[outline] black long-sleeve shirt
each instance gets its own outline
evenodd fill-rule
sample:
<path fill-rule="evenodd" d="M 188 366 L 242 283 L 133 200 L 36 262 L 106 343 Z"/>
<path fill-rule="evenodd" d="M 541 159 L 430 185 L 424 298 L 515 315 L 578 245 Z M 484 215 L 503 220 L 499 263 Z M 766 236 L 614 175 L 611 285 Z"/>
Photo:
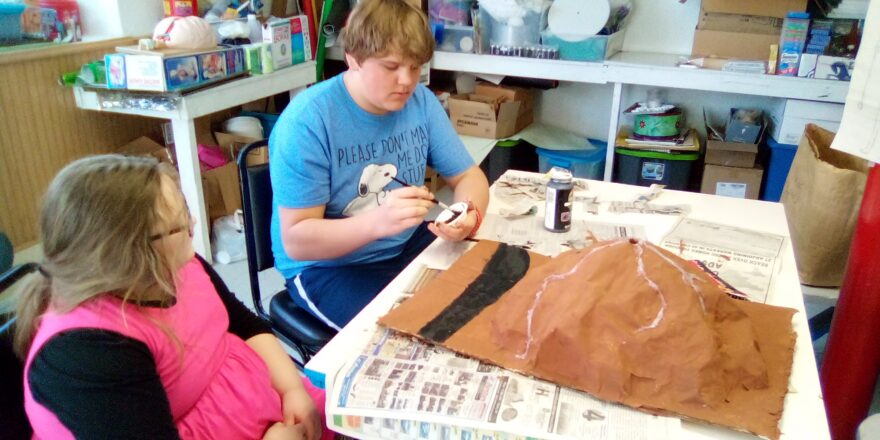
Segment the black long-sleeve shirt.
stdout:
<path fill-rule="evenodd" d="M 77 439 L 99 438 L 168 439 L 179 438 L 172 416 L 170 405 L 150 350 L 143 342 L 103 329 L 77 329 L 61 332 L 45 342 L 32 361 L 27 378 L 34 400 L 56 415 Z M 230 292 L 219 276 L 207 262 L 199 258 L 229 315 L 229 332 L 245 340 L 262 333 L 271 333 L 270 325 L 253 313 Z"/>

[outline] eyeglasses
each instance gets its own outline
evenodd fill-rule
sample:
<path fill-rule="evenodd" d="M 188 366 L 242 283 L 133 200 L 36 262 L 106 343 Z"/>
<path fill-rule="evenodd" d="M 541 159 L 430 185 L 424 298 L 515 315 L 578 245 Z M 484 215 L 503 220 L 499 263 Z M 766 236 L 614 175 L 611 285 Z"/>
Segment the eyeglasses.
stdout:
<path fill-rule="evenodd" d="M 184 231 L 188 231 L 189 236 L 192 237 L 193 235 L 193 222 L 189 211 L 188 206 L 185 205 L 184 215 L 185 217 L 185 224 L 175 227 L 169 230 L 162 233 L 154 234 L 149 237 L 149 241 L 156 241 L 166 237 L 180 233 Z"/>

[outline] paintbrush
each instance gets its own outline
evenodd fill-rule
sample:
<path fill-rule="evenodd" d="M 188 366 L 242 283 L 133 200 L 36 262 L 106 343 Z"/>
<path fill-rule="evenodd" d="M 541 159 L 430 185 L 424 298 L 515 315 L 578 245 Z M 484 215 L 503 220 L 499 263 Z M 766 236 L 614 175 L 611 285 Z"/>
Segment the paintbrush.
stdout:
<path fill-rule="evenodd" d="M 389 177 L 396 182 L 399 183 L 404 186 L 408 187 L 412 187 L 414 186 L 410 184 L 389 174 L 386 174 L 387 177 Z M 447 205 L 442 202 L 441 202 L 435 198 L 428 200 L 434 203 L 435 203 L 442 208 L 446 210 L 450 210 L 450 209 Z"/>

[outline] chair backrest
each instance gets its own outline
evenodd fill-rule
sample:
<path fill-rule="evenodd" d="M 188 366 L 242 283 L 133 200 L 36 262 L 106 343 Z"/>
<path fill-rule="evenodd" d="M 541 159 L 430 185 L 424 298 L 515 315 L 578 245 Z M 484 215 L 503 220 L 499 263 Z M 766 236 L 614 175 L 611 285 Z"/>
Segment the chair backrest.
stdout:
<path fill-rule="evenodd" d="M 237 160 L 241 182 L 245 240 L 248 260 L 248 268 L 252 297 L 255 309 L 261 317 L 268 320 L 268 315 L 263 308 L 258 276 L 259 272 L 274 266 L 274 257 L 272 251 L 271 232 L 272 202 L 273 195 L 268 164 L 247 166 L 247 157 L 249 153 L 259 148 L 268 148 L 268 140 L 264 139 L 247 145 L 240 151 Z"/>
<path fill-rule="evenodd" d="M 10 315 L 0 315 L 0 371 L 2 375 L 0 379 L 0 409 L 0 439 L 29 439 L 33 434 L 24 409 L 24 399 L 23 378 L 24 366 L 13 350 L 14 317 Z M 14 267 L 0 274 L 0 294 L 10 287 L 25 275 L 37 269 L 37 264 L 29 263 Z"/>

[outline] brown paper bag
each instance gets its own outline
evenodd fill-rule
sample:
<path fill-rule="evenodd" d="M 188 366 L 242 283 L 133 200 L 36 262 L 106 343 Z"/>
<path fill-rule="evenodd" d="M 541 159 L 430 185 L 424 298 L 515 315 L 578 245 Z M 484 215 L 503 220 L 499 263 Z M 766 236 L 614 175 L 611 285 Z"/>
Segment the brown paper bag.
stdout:
<path fill-rule="evenodd" d="M 814 286 L 831 287 L 840 286 L 844 272 L 853 233 L 866 182 L 869 165 L 867 161 L 852 155 L 831 149 L 834 133 L 812 124 L 808 124 L 801 139 L 786 182 L 781 199 L 786 213 L 801 283 Z"/>

